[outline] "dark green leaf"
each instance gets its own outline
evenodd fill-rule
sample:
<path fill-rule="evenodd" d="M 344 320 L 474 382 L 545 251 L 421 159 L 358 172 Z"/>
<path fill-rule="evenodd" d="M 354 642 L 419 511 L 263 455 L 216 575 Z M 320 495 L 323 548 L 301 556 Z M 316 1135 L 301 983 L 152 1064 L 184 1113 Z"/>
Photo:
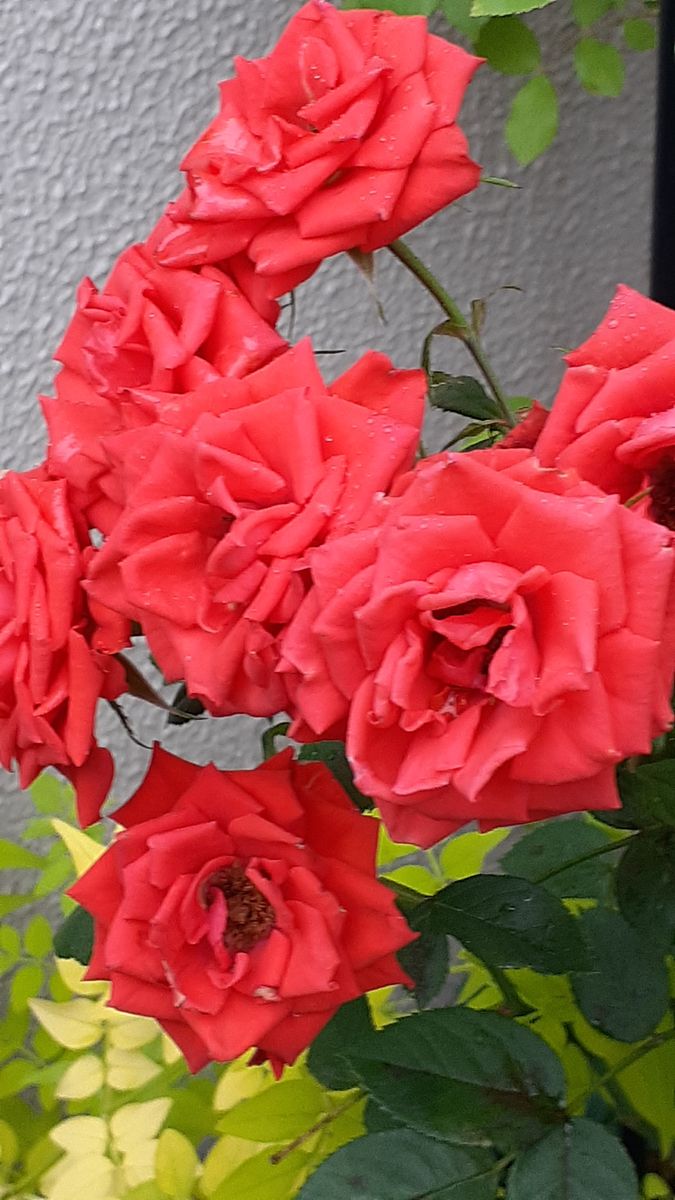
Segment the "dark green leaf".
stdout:
<path fill-rule="evenodd" d="M 586 28 L 602 17 L 612 6 L 612 0 L 573 0 L 572 9 L 575 22 L 582 28 Z"/>
<path fill-rule="evenodd" d="M 422 934 L 418 939 L 399 951 L 398 957 L 403 967 L 415 981 L 413 994 L 419 1008 L 423 1009 L 436 997 L 447 980 L 449 965 L 449 956 L 447 936 L 443 934 Z"/>
<path fill-rule="evenodd" d="M 341 1007 L 311 1045 L 308 1058 L 308 1065 L 311 1072 L 319 1082 L 334 1090 L 345 1090 L 354 1086 L 355 1081 L 351 1063 L 353 1048 L 357 1043 L 373 1034 L 368 1005 L 364 997 L 360 997 Z"/>
<path fill-rule="evenodd" d="M 506 125 L 506 138 L 508 146 L 519 163 L 526 166 L 546 150 L 555 137 L 558 127 L 558 104 L 555 89 L 546 75 L 538 75 L 529 81 L 520 88 L 513 100 Z"/>
<path fill-rule="evenodd" d="M 411 1016 L 356 1041 L 349 1052 L 352 1072 L 348 1082 L 360 1084 L 380 1106 L 410 1127 L 458 1143 L 484 1146 L 490 1143 L 506 1151 L 540 1138 L 548 1126 L 562 1119 L 560 1106 L 564 1091 L 564 1075 L 558 1058 L 540 1038 L 514 1022 L 494 1014 L 457 1008 L 435 1010 Z"/>
<path fill-rule="evenodd" d="M 541 887 L 521 878 L 504 875 L 475 875 L 451 884 L 414 910 L 410 918 L 413 927 L 427 933 L 443 933 L 454 936 L 473 954 L 488 964 L 504 968 L 529 967 L 545 974 L 562 974 L 572 970 L 585 970 L 588 966 L 588 958 L 577 922 L 558 899 Z"/>
<path fill-rule="evenodd" d="M 618 914 L 607 909 L 598 908 L 583 913 L 580 920 L 594 966 L 593 972 L 572 976 L 573 990 L 581 1011 L 589 1022 L 603 1032 L 620 1041 L 635 1042 L 647 1036 L 661 1020 L 668 1006 L 668 978 L 664 962 L 651 946 Z"/>
<path fill-rule="evenodd" d="M 351 767 L 346 757 L 344 744 L 339 741 L 322 741 L 303 745 L 298 754 L 298 761 L 305 763 L 312 762 L 322 762 L 329 769 L 343 789 L 355 805 L 363 812 L 374 808 L 374 802 L 359 791 L 355 784 Z"/>
<path fill-rule="evenodd" d="M 500 416 L 494 402 L 488 395 L 479 381 L 467 376 L 453 376 L 440 372 L 432 372 L 429 378 L 429 400 L 432 405 L 445 411 L 455 413 L 477 420 L 493 420 Z"/>
<path fill-rule="evenodd" d="M 502 866 L 508 873 L 536 882 L 565 863 L 608 845 L 612 840 L 610 835 L 584 818 L 565 818 L 541 822 L 521 836 L 502 858 Z M 615 856 L 608 854 L 571 867 L 547 880 L 541 879 L 542 886 L 548 891 L 562 898 L 574 897 L 606 900 L 609 895 Z"/>
<path fill-rule="evenodd" d="M 581 1118 L 570 1120 L 563 1128 L 553 1131 L 518 1158 L 509 1176 L 505 1200 L 638 1200 L 639 1192 L 636 1173 L 629 1157 L 619 1141 L 595 1122 Z"/>
<path fill-rule="evenodd" d="M 667 953 L 672 946 L 675 933 L 675 831 L 642 832 L 634 838 L 623 856 L 616 875 L 616 893 L 622 915 L 629 924 L 663 953 Z"/>
<path fill-rule="evenodd" d="M 499 1175 L 494 1170 L 494 1158 L 487 1153 L 432 1140 L 409 1130 L 380 1132 L 354 1141 L 338 1150 L 315 1171 L 299 1193 L 300 1200 L 393 1200 L 469 1200 L 494 1200 Z"/>
<path fill-rule="evenodd" d="M 663 825 L 675 827 L 675 759 L 665 759 L 661 761 L 643 763 L 632 769 L 624 764 L 617 770 L 617 782 L 623 808 L 616 813 L 597 813 L 598 818 L 623 828 L 651 828 Z"/>
<path fill-rule="evenodd" d="M 653 22 L 643 18 L 627 19 L 623 27 L 624 38 L 626 45 L 630 50 L 641 52 L 653 50 L 656 46 L 657 42 L 656 26 Z"/>
<path fill-rule="evenodd" d="M 262 735 L 261 742 L 264 761 L 266 761 L 277 753 L 276 739 L 287 735 L 290 728 L 290 721 L 283 721 L 275 724 L 264 731 Z"/>
<path fill-rule="evenodd" d="M 623 61 L 617 49 L 612 45 L 593 38 L 586 38 L 578 41 L 574 54 L 575 69 L 580 82 L 585 89 L 595 95 L 616 97 L 622 92 L 625 72 Z"/>
<path fill-rule="evenodd" d="M 406 1128 L 404 1123 L 399 1120 L 386 1110 L 377 1104 L 372 1098 L 368 1098 L 364 1112 L 364 1124 L 368 1133 L 378 1133 L 386 1130 Z"/>
<path fill-rule="evenodd" d="M 181 684 L 173 697 L 167 717 L 167 724 L 172 725 L 183 725 L 204 714 L 205 710 L 203 703 L 195 697 L 189 697 L 185 684 Z"/>
<path fill-rule="evenodd" d="M 493 69 L 508 75 L 530 74 L 538 67 L 540 60 L 540 48 L 537 38 L 530 28 L 517 16 L 491 18 L 481 30 L 475 45 L 476 52 L 487 59 Z"/>
<path fill-rule="evenodd" d="M 54 936 L 54 951 L 57 956 L 63 958 L 72 958 L 85 965 L 90 961 L 93 945 L 93 921 L 91 915 L 83 908 L 77 907 L 66 919 Z"/>

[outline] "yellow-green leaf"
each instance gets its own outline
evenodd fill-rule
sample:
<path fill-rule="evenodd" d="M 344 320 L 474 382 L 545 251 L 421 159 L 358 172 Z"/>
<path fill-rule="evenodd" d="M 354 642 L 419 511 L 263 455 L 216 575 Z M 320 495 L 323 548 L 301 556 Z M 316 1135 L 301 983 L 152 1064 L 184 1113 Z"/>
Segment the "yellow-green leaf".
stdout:
<path fill-rule="evenodd" d="M 33 963 L 27 963 L 19 968 L 13 976 L 10 988 L 10 1003 L 13 1010 L 18 1013 L 25 1010 L 29 999 L 37 995 L 41 989 L 44 979 L 44 973 L 40 965 Z"/>
<path fill-rule="evenodd" d="M 56 1088 L 56 1096 L 61 1099 L 68 1100 L 78 1100 L 87 1098 L 99 1092 L 104 1082 L 103 1064 L 99 1058 L 92 1054 L 86 1054 L 75 1059 L 68 1067 L 59 1081 Z"/>
<path fill-rule="evenodd" d="M 241 1101 L 257 1095 L 274 1084 L 274 1078 L 270 1069 L 267 1065 L 247 1067 L 244 1061 L 238 1061 L 229 1065 L 223 1073 L 216 1087 L 213 1100 L 213 1106 L 218 1111 L 225 1111 L 232 1108 Z"/>
<path fill-rule="evenodd" d="M 82 875 L 105 851 L 105 847 L 98 844 L 84 832 L 55 817 L 52 821 L 52 826 L 65 845 L 70 855 L 78 877 Z"/>
<path fill-rule="evenodd" d="M 104 1156 L 107 1147 L 108 1137 L 108 1128 L 106 1122 L 100 1117 L 82 1115 L 69 1118 L 65 1120 L 51 1129 L 49 1135 L 54 1143 L 69 1154 L 75 1157 L 94 1155 Z"/>
<path fill-rule="evenodd" d="M 56 964 L 59 975 L 68 990 L 76 995 L 96 997 L 107 995 L 110 985 L 104 981 L 87 981 L 83 979 L 86 967 L 75 959 L 56 958 Z"/>
<path fill-rule="evenodd" d="M 133 1050 L 145 1045 L 156 1038 L 160 1031 L 156 1022 L 150 1018 L 125 1014 L 111 1008 L 107 1014 L 110 1027 L 110 1042 L 115 1048 L 123 1050 Z"/>
<path fill-rule="evenodd" d="M 448 841 L 439 852 L 438 859 L 445 878 L 455 881 L 480 873 L 487 855 L 494 849 L 508 836 L 509 830 L 501 828 L 484 833 L 473 832 L 457 836 Z"/>
<path fill-rule="evenodd" d="M 167 1096 L 141 1103 L 131 1103 L 123 1106 L 114 1113 L 110 1121 L 110 1131 L 118 1152 L 125 1153 L 139 1143 L 156 1137 L 168 1114 L 172 1101 Z"/>
<path fill-rule="evenodd" d="M 185 1200 L 189 1195 L 197 1172 L 198 1160 L 193 1146 L 184 1135 L 173 1129 L 164 1129 L 158 1140 L 155 1159 L 155 1174 L 158 1185 L 173 1200 Z"/>
<path fill-rule="evenodd" d="M 38 1021 L 59 1044 L 71 1050 L 81 1050 L 91 1047 L 100 1039 L 103 1025 L 103 1013 L 99 1004 L 83 998 L 78 998 L 62 1003 L 58 1003 L 43 999 L 34 999 L 29 1002 L 29 1007 Z"/>
<path fill-rule="evenodd" d="M 114 1194 L 112 1190 L 115 1173 L 115 1168 L 109 1159 L 101 1155 L 91 1155 L 84 1158 L 73 1158 L 67 1157 L 50 1170 L 48 1187 L 46 1193 L 48 1200 L 109 1200 Z"/>
<path fill-rule="evenodd" d="M 16 1134 L 12 1127 L 5 1121 L 0 1119 L 0 1163 L 4 1169 L 10 1169 L 18 1156 L 19 1146 L 19 1142 Z"/>
<path fill-rule="evenodd" d="M 265 1143 L 292 1139 L 310 1128 L 325 1111 L 325 1092 L 311 1077 L 301 1080 L 278 1082 L 261 1094 L 242 1101 L 220 1118 L 217 1124 L 218 1131 Z"/>
<path fill-rule="evenodd" d="M 107 1082 L 114 1090 L 123 1091 L 133 1090 L 141 1087 L 148 1083 L 160 1073 L 161 1068 L 141 1052 L 122 1050 L 113 1047 L 109 1051 L 107 1057 Z"/>
<path fill-rule="evenodd" d="M 226 1177 L 230 1175 L 242 1164 L 260 1153 L 259 1145 L 246 1139 L 225 1135 L 216 1142 L 206 1157 L 200 1179 L 200 1189 L 208 1198 Z"/>
<path fill-rule="evenodd" d="M 270 1164 L 270 1151 L 269 1147 L 236 1168 L 219 1186 L 212 1194 L 210 1200 L 274 1200 L 286 1200 L 295 1193 L 307 1174 L 310 1160 L 301 1150 L 293 1151 L 275 1165 Z"/>
<path fill-rule="evenodd" d="M 42 958 L 48 955 L 52 946 L 52 931 L 49 923 L 43 915 L 38 914 L 29 921 L 24 934 L 24 946 L 28 955 L 35 958 Z"/>

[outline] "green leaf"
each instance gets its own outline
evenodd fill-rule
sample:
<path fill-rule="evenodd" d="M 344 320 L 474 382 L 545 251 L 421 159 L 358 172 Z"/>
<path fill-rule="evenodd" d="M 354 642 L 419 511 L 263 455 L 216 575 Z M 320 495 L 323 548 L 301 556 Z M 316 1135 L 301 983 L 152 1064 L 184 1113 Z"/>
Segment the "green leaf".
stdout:
<path fill-rule="evenodd" d="M 649 51 L 655 49 L 657 42 L 657 35 L 655 25 L 646 18 L 633 18 L 625 21 L 623 28 L 624 41 L 629 50 L 640 52 Z"/>
<path fill-rule="evenodd" d="M 608 43 L 592 38 L 584 38 L 577 43 L 574 54 L 575 69 L 580 82 L 585 89 L 594 95 L 616 97 L 621 93 L 624 82 L 625 69 L 621 56 L 615 47 Z"/>
<path fill-rule="evenodd" d="M 24 934 L 24 946 L 28 955 L 35 958 L 45 958 L 52 950 L 52 931 L 49 923 L 43 915 L 38 914 L 29 921 Z"/>
<path fill-rule="evenodd" d="M 541 822 L 519 838 L 503 857 L 502 866 L 508 873 L 536 882 L 543 876 L 570 861 L 606 846 L 613 840 L 610 834 L 584 818 L 564 818 Z M 615 859 L 613 855 L 608 854 L 571 867 L 548 880 L 542 879 L 541 887 L 562 898 L 574 897 L 604 900 L 609 896 Z"/>
<path fill-rule="evenodd" d="M 413 927 L 427 933 L 443 933 L 454 936 L 473 954 L 490 965 L 505 968 L 529 967 L 544 974 L 562 974 L 572 970 L 585 970 L 588 966 L 588 958 L 577 922 L 560 902 L 543 888 L 517 877 L 493 875 L 477 875 L 451 884 L 415 909 L 409 918 Z"/>
<path fill-rule="evenodd" d="M 287 1200 L 295 1194 L 297 1186 L 303 1179 L 306 1173 L 308 1162 L 307 1155 L 300 1150 L 292 1151 L 277 1164 L 272 1165 L 269 1158 L 275 1147 L 267 1147 L 265 1150 L 237 1166 L 235 1170 L 225 1178 L 211 1194 L 208 1200 Z"/>
<path fill-rule="evenodd" d="M 644 938 L 665 954 L 671 949 L 675 935 L 675 831 L 639 833 L 630 843 L 619 865 L 616 875 L 616 892 L 620 910 L 626 921 Z"/>
<path fill-rule="evenodd" d="M 45 859 L 26 848 L 6 839 L 0 839 L 0 869 L 34 869 L 42 867 Z"/>
<path fill-rule="evenodd" d="M 635 1170 L 628 1155 L 619 1141 L 594 1121 L 578 1118 L 570 1121 L 563 1127 L 552 1132 L 518 1158 L 509 1176 L 505 1200 L 611 1200 L 638 1200 L 639 1191 Z"/>
<path fill-rule="evenodd" d="M 10 1002 L 12 1009 L 16 1012 L 20 1012 L 26 1008 L 29 999 L 39 994 L 44 981 L 44 973 L 42 967 L 36 964 L 27 964 L 20 967 L 15 973 L 12 979 L 10 991 Z"/>
<path fill-rule="evenodd" d="M 429 1139 L 409 1130 L 379 1132 L 357 1140 L 339 1150 L 316 1170 L 299 1193 L 299 1200 L 380 1200 L 428 1200 L 493 1200 L 499 1175 L 493 1170 L 494 1160 L 489 1154 Z"/>
<path fill-rule="evenodd" d="M 276 740 L 279 737 L 285 737 L 288 733 L 291 723 L 288 721 L 283 721 L 275 724 L 266 729 L 262 734 L 261 743 L 263 755 L 263 759 L 266 761 L 277 753 Z"/>
<path fill-rule="evenodd" d="M 43 772 L 28 788 L 33 805 L 37 812 L 45 816 L 59 815 L 71 820 L 74 812 L 74 794 L 73 789 L 55 776 Z"/>
<path fill-rule="evenodd" d="M 573 0 L 572 6 L 573 16 L 575 21 L 580 28 L 586 28 L 594 23 L 602 17 L 607 12 L 611 9 L 613 0 Z"/>
<path fill-rule="evenodd" d="M 562 1119 L 560 1107 L 565 1088 L 562 1065 L 546 1044 L 529 1030 L 495 1014 L 458 1008 L 434 1010 L 407 1017 L 344 1048 L 355 1078 L 382 1108 L 413 1129 L 461 1144 L 485 1146 L 491 1142 L 505 1151 L 527 1144 L 543 1135 L 548 1127 Z"/>
<path fill-rule="evenodd" d="M 31 903 L 34 899 L 33 894 L 27 894 L 5 895 L 0 894 L 0 917 L 5 916 Z"/>
<path fill-rule="evenodd" d="M 374 802 L 359 791 L 355 784 L 352 769 L 346 757 L 344 744 L 339 741 L 321 741 L 302 746 L 298 754 L 298 761 L 305 763 L 318 761 L 323 763 L 329 769 L 343 789 L 355 805 L 363 812 L 374 808 Z"/>
<path fill-rule="evenodd" d="M 447 980 L 449 967 L 449 949 L 446 934 L 422 934 L 418 939 L 402 949 L 398 954 L 399 960 L 404 969 L 414 980 L 413 994 L 419 1008 L 424 1009 L 436 997 Z"/>
<path fill-rule="evenodd" d="M 66 919 L 54 936 L 54 953 L 61 958 L 72 958 L 85 965 L 89 963 L 93 947 L 94 926 L 92 917 L 87 910 L 77 906 Z"/>
<path fill-rule="evenodd" d="M 303 1079 L 280 1081 L 258 1095 L 242 1100 L 220 1118 L 216 1126 L 219 1132 L 266 1143 L 295 1138 L 310 1128 L 325 1111 L 325 1094 L 323 1089 L 310 1077 Z"/>
<path fill-rule="evenodd" d="M 451 26 L 467 37 L 473 39 L 482 26 L 489 18 L 485 17 L 476 17 L 471 15 L 472 0 L 441 0 L 439 8 Z"/>
<path fill-rule="evenodd" d="M 516 94 L 511 106 L 505 129 L 507 143 L 514 156 L 521 165 L 528 165 L 548 148 L 555 137 L 558 127 L 558 104 L 555 89 L 546 75 L 540 75 L 528 81 Z"/>
<path fill-rule="evenodd" d="M 39 1068 L 32 1064 L 23 1060 L 15 1059 L 0 1068 L 0 1099 L 15 1095 L 34 1083 L 39 1074 Z"/>
<path fill-rule="evenodd" d="M 664 962 L 654 950 L 621 916 L 611 910 L 598 908 L 582 913 L 580 920 L 594 966 L 593 972 L 572 976 L 573 991 L 582 1013 L 591 1024 L 618 1041 L 635 1042 L 647 1036 L 661 1020 L 668 1005 L 668 978 Z"/>
<path fill-rule="evenodd" d="M 188 1200 L 197 1171 L 198 1161 L 195 1149 L 185 1136 L 173 1129 L 163 1129 L 158 1140 L 155 1158 L 155 1175 L 157 1184 L 161 1190 L 174 1200 Z"/>
<path fill-rule="evenodd" d="M 479 381 L 469 376 L 452 376 L 442 372 L 432 372 L 429 377 L 429 400 L 434 407 L 478 420 L 491 420 L 499 417 L 499 412 L 494 402 L 488 395 Z"/>
<path fill-rule="evenodd" d="M 350 1065 L 350 1057 L 351 1047 L 359 1041 L 373 1033 L 368 1005 L 364 997 L 360 997 L 355 1000 L 341 1006 L 333 1018 L 327 1024 L 310 1046 L 307 1064 L 311 1073 L 326 1087 L 336 1090 L 345 1090 L 354 1086 L 354 1075 Z"/>
<path fill-rule="evenodd" d="M 663 825 L 675 827 L 675 760 L 668 759 L 661 761 L 644 763 L 631 770 L 624 764 L 617 770 L 617 782 L 623 809 L 616 813 L 595 814 L 598 818 L 610 824 L 628 828 L 651 828 Z"/>
<path fill-rule="evenodd" d="M 491 18 L 481 30 L 475 45 L 476 53 L 486 58 L 493 69 L 507 75 L 529 74 L 537 69 L 541 57 L 539 43 L 534 33 L 518 16 Z"/>
<path fill-rule="evenodd" d="M 502 16 L 528 12 L 545 7 L 553 0 L 473 0 L 471 8 L 471 16 Z"/>

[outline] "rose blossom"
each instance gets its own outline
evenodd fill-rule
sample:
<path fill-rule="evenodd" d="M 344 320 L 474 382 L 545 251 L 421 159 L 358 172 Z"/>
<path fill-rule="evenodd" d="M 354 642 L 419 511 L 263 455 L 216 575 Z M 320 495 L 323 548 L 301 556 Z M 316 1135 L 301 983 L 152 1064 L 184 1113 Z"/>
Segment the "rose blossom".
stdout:
<path fill-rule="evenodd" d="M 309 548 L 360 520 L 375 493 L 386 490 L 397 473 L 410 467 L 418 441 L 426 383 L 422 371 L 395 371 L 384 354 L 369 353 L 327 389 L 318 370 L 309 342 L 303 342 L 243 380 L 221 380 L 219 386 L 223 412 L 202 415 L 184 436 L 160 425 L 107 439 L 104 444 L 124 512 L 91 564 L 90 595 L 140 624 L 166 680 L 182 680 L 213 714 L 271 715 L 285 706 L 284 682 L 276 672 L 278 636 L 295 612 L 306 590 L 306 555 Z"/>
<path fill-rule="evenodd" d="M 473 818 L 484 828 L 533 820 L 568 811 L 617 807 L 614 764 L 630 755 L 649 752 L 652 738 L 669 726 L 674 634 L 667 616 L 673 554 L 668 533 L 569 473 L 543 469 L 526 450 L 499 450 L 425 459 L 397 487 L 398 497 L 380 504 L 371 525 L 317 549 L 310 558 L 314 585 L 282 645 L 295 723 L 293 734 L 309 740 L 346 731 L 346 747 L 359 789 L 377 800 L 391 836 L 426 847 Z"/>
<path fill-rule="evenodd" d="M 171 270 L 158 266 L 145 245 L 134 246 L 122 252 L 102 293 L 86 278 L 78 290 L 76 311 L 55 357 L 64 365 L 56 380 L 56 397 L 41 399 L 50 437 L 49 464 L 51 474 L 68 479 L 91 523 L 107 533 L 117 514 L 110 499 L 109 466 L 101 444 L 104 437 L 123 430 L 140 428 L 157 421 L 180 429 L 187 428 L 201 411 L 218 408 L 218 385 L 223 378 L 238 377 L 265 364 L 286 345 L 267 320 L 276 318 L 277 306 L 267 306 L 266 320 L 258 314 L 229 277 L 214 267 L 192 270 Z"/>
<path fill-rule="evenodd" d="M 95 919 L 95 947 L 86 979 L 111 979 L 111 1005 L 125 1011 L 155 1017 L 183 1051 L 193 1071 L 212 1059 L 228 1061 L 255 1047 L 257 1062 L 269 1058 L 277 1073 L 309 1044 L 341 1004 L 377 987 L 409 982 L 394 953 L 415 938 L 396 909 L 392 893 L 374 878 L 377 822 L 356 812 L 324 764 L 297 764 L 287 750 L 254 770 L 230 772 L 189 764 L 156 747 L 148 774 L 134 797 L 114 815 L 125 830 L 69 892 Z"/>
<path fill-rule="evenodd" d="M 566 357 L 568 367 L 544 430 L 537 441 L 535 452 L 543 464 L 574 468 L 585 478 L 609 492 L 617 493 L 624 501 L 650 488 L 650 502 L 644 507 L 655 520 L 675 529 L 675 312 L 620 285 L 600 326 L 583 345 Z"/>
<path fill-rule="evenodd" d="M 17 764 L 21 788 L 26 788 L 46 766 L 54 766 L 73 783 L 77 793 L 78 815 L 82 825 L 96 820 L 112 778 L 113 766 L 109 752 L 97 746 L 92 732 L 98 697 L 112 699 L 124 689 L 124 671 L 117 661 L 91 649 L 94 627 L 81 586 L 86 555 L 85 540 L 75 526 L 65 482 L 49 480 L 43 468 L 22 474 L 7 472 L 0 480 L 0 762 L 7 771 Z"/>
<path fill-rule="evenodd" d="M 269 295 L 281 295 L 309 276 L 324 258 L 346 249 L 374 250 L 388 244 L 479 184 L 479 168 L 468 156 L 466 140 L 456 122 L 464 91 L 481 60 L 427 31 L 426 19 L 375 11 L 339 11 L 324 0 L 311 0 L 291 20 L 275 49 L 265 59 L 235 59 L 236 77 L 222 84 L 219 114 L 181 163 L 187 177 L 186 190 L 167 212 L 175 227 L 159 246 L 159 259 L 169 265 L 217 262 L 245 251 L 269 282 Z"/>

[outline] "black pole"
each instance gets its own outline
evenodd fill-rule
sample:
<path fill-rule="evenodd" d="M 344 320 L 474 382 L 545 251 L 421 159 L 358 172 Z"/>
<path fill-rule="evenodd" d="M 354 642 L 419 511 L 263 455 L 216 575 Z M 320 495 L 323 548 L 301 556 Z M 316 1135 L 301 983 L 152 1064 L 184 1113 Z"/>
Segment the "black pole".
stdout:
<path fill-rule="evenodd" d="M 657 107 L 651 267 L 651 296 L 655 300 L 675 309 L 675 0 L 661 0 L 658 57 Z"/>

